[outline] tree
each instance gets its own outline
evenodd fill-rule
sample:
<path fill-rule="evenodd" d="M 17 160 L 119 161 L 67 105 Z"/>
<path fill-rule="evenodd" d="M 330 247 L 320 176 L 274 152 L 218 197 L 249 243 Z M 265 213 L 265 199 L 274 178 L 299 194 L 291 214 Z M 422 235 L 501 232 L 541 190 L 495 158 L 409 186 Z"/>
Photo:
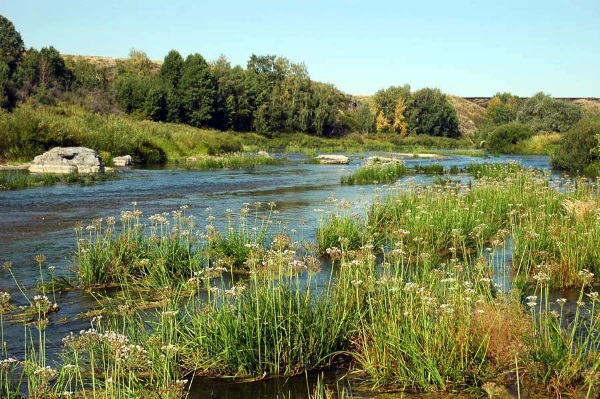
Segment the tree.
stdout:
<path fill-rule="evenodd" d="M 24 51 L 24 43 L 19 32 L 15 28 L 12 22 L 0 14 L 0 64 L 7 65 L 10 75 L 15 71 Z"/>
<path fill-rule="evenodd" d="M 388 88 L 377 91 L 373 97 L 375 112 L 377 116 L 381 111 L 383 116 L 388 122 L 388 124 L 393 125 L 395 118 L 395 110 L 398 102 L 401 98 L 405 106 L 411 102 L 411 95 L 410 86 L 407 84 L 403 86 L 391 86 Z"/>
<path fill-rule="evenodd" d="M 385 116 L 383 110 L 380 110 L 378 114 L 377 115 L 375 125 L 376 123 L 376 131 L 379 132 L 385 132 L 389 131 L 390 127 L 390 124 L 388 120 Z"/>
<path fill-rule="evenodd" d="M 177 89 L 179 85 L 182 74 L 184 62 L 183 58 L 177 50 L 171 50 L 165 57 L 160 69 L 158 73 L 158 78 L 170 89 Z"/>
<path fill-rule="evenodd" d="M 125 60 L 119 60 L 117 63 L 117 73 L 120 75 L 126 74 L 127 75 L 134 75 L 147 78 L 152 76 L 155 68 L 155 63 L 151 60 L 149 58 L 145 52 L 134 49 L 131 49 L 129 53 L 129 58 Z"/>
<path fill-rule="evenodd" d="M 441 136 L 455 138 L 460 136 L 456 111 L 444 95 L 439 89 L 425 88 L 414 93 L 412 101 L 407 110 L 407 121 L 410 130 L 414 131 L 418 134 L 427 134 L 433 136 Z"/>
<path fill-rule="evenodd" d="M 363 133 L 370 133 L 375 131 L 375 115 L 372 111 L 370 106 L 366 104 L 362 104 L 358 106 L 355 112 L 355 117 L 359 131 Z"/>
<path fill-rule="evenodd" d="M 400 134 L 401 137 L 405 137 L 408 133 L 408 128 L 404 114 L 405 108 L 404 104 L 404 100 L 400 96 L 396 105 L 394 113 L 394 121 L 392 125 L 392 129 L 396 132 Z"/>
<path fill-rule="evenodd" d="M 184 63 L 180 85 L 180 89 L 184 122 L 196 127 L 205 126 L 210 120 L 214 111 L 215 91 L 215 85 L 208 64 L 202 55 L 196 53 L 188 56 Z"/>
<path fill-rule="evenodd" d="M 519 98 L 510 93 L 504 92 L 506 93 L 496 93 L 494 97 L 490 101 L 485 111 L 485 115 L 487 122 L 496 125 L 500 125 L 515 121 L 517 118 L 517 114 L 519 110 Z"/>
<path fill-rule="evenodd" d="M 13 91 L 14 87 L 13 76 L 20 61 L 24 50 L 24 44 L 20 34 L 15 28 L 12 22 L 0 14 L 0 107 L 9 109 L 13 107 L 16 101 Z"/>
<path fill-rule="evenodd" d="M 182 121 L 182 106 L 180 90 L 180 84 L 184 66 L 184 60 L 180 53 L 175 50 L 171 50 L 165 57 L 158 74 L 158 79 L 163 85 L 166 91 L 165 95 L 164 104 L 166 109 L 166 113 L 164 116 L 166 121 L 176 123 Z"/>
<path fill-rule="evenodd" d="M 582 109 L 575 104 L 566 101 L 553 99 L 550 95 L 540 92 L 527 100 L 523 105 L 518 114 L 518 120 L 523 123 L 529 124 L 536 132 L 540 131 L 553 132 L 566 132 L 577 122 L 584 116 Z"/>

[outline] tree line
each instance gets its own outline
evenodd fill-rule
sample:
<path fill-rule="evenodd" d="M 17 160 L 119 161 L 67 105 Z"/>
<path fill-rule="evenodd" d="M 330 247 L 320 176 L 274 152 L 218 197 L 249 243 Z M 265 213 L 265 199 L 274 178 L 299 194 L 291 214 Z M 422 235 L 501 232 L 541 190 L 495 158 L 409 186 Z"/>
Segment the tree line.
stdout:
<path fill-rule="evenodd" d="M 64 57 L 52 46 L 39 50 L 32 48 L 26 50 L 22 38 L 10 20 L 0 15 L 0 107 L 9 110 L 26 101 L 50 104 L 63 100 L 78 103 L 93 112 L 108 113 L 122 112 L 156 121 L 188 124 L 197 127 L 207 127 L 221 130 L 252 131 L 267 135 L 282 132 L 300 132 L 323 136 L 340 135 L 351 131 L 396 133 L 402 136 L 412 133 L 451 137 L 460 137 L 456 112 L 445 96 L 437 89 L 429 88 L 411 92 L 410 86 L 394 87 L 379 91 L 371 101 L 354 105 L 351 97 L 330 84 L 313 81 L 304 63 L 295 63 L 281 56 L 251 54 L 245 67 L 232 65 L 224 55 L 209 63 L 199 52 L 184 57 L 176 50 L 169 51 L 161 64 L 151 61 L 144 52 L 132 50 L 126 60 L 117 60 L 116 66 L 104 66 L 82 57 Z"/>

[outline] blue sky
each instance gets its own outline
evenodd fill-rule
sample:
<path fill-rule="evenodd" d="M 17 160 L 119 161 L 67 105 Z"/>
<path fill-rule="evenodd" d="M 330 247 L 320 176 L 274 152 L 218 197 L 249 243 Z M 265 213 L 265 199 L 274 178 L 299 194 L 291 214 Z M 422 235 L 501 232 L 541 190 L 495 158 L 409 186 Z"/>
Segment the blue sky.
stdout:
<path fill-rule="evenodd" d="M 502 90 L 527 97 L 541 90 L 557 97 L 600 97 L 600 0 L 454 0 L 372 1 L 280 0 L 230 1 L 136 0 L 0 0 L 0 13 L 12 21 L 28 47 L 39 48 L 52 45 L 63 53 L 117 57 L 126 57 L 132 48 L 146 52 L 150 58 L 160 60 L 173 48 L 185 55 L 197 52 L 212 61 L 222 53 L 234 64 L 244 65 L 251 54 L 275 54 L 306 64 L 312 79 L 331 83 L 350 94 L 371 94 L 381 88 L 408 83 L 415 89 L 435 86 L 448 93 L 463 96 L 490 96 Z"/>

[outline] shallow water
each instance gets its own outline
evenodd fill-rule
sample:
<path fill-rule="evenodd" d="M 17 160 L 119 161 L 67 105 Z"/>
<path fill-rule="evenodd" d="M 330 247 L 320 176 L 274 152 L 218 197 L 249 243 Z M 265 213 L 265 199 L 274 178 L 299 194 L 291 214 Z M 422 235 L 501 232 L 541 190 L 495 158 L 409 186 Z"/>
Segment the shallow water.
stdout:
<path fill-rule="evenodd" d="M 56 275 L 68 275 L 72 267 L 72 257 L 76 242 L 74 230 L 76 223 L 89 224 L 94 218 L 120 215 L 120 211 L 132 209 L 132 202 L 137 202 L 136 208 L 144 211 L 144 216 L 176 210 L 183 205 L 189 206 L 185 213 L 197 216 L 198 228 L 203 229 L 206 208 L 212 208 L 212 214 L 220 221 L 228 209 L 239 210 L 247 203 L 262 202 L 265 209 L 268 202 L 274 201 L 279 212 L 274 218 L 282 226 L 297 230 L 302 239 L 313 241 L 320 215 L 315 209 L 324 208 L 329 197 L 368 201 L 378 186 L 341 186 L 340 181 L 341 176 L 357 168 L 362 158 L 355 155 L 349 166 L 317 165 L 297 163 L 281 166 L 261 166 L 249 171 L 187 171 L 168 169 L 127 169 L 122 172 L 122 179 L 97 183 L 92 186 L 64 185 L 0 192 L 0 264 L 10 261 L 15 278 L 28 290 L 36 286 L 40 275 L 33 256 L 43 254 L 47 257 L 46 266 L 56 266 Z M 300 381 L 275 379 L 249 384 L 216 383 L 195 384 L 191 398 L 270 398 L 293 391 L 290 397 L 302 397 L 307 391 L 306 378 Z M 95 305 L 95 299 L 79 290 L 58 295 L 56 299 L 61 307 L 59 312 L 50 316 L 51 324 L 48 335 L 48 352 L 59 351 L 60 339 L 69 333 L 89 327 L 89 321 L 76 319 L 76 315 Z M 529 167 L 549 170 L 548 157 L 542 156 L 480 158 L 454 156 L 439 160 L 410 158 L 405 160 L 406 165 L 438 163 L 446 167 L 454 165 L 461 167 L 473 163 L 505 163 L 515 161 Z M 23 348 L 23 331 L 21 326 L 7 327 L 5 332 L 9 353 L 21 357 Z M 19 306 L 27 303 L 18 293 L 14 282 L 8 271 L 0 268 L 0 291 L 9 291 Z M 425 176 L 411 176 L 404 179 L 422 183 L 430 182 L 433 178 Z M 389 155 L 370 153 L 363 156 Z"/>

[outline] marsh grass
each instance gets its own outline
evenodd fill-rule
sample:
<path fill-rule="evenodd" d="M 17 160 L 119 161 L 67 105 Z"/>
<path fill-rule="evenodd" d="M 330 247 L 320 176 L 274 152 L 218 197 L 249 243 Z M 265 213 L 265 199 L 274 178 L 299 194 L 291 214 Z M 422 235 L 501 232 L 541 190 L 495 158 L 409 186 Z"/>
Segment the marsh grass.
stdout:
<path fill-rule="evenodd" d="M 384 164 L 374 164 L 361 167 L 350 175 L 342 176 L 341 181 L 342 184 L 352 185 L 357 184 L 377 184 L 394 183 L 401 177 L 405 176 L 407 173 L 407 168 L 403 163 L 397 162 L 391 162 Z"/>
<path fill-rule="evenodd" d="M 197 241 L 194 218 L 185 214 L 186 205 L 171 213 L 151 215 L 148 219 L 150 224 L 147 229 L 142 220 L 142 212 L 134 207 L 131 211 L 121 211 L 119 227 L 116 217 L 98 218 L 87 226 L 79 225 L 76 229 L 77 242 L 76 261 L 77 273 L 84 286 L 111 285 L 123 285 L 134 284 L 140 280 L 151 286 L 165 286 L 174 281 L 185 281 L 203 268 L 205 263 L 202 253 L 195 248 Z"/>
<path fill-rule="evenodd" d="M 58 184 L 78 184 L 82 186 L 92 185 L 98 182 L 114 180 L 119 179 L 119 174 L 112 172 L 97 174 L 81 174 L 73 173 L 64 175 L 52 174 L 33 174 L 23 171 L 18 172 L 0 173 L 0 190 L 11 190 L 24 189 L 39 186 L 48 186 Z"/>
<path fill-rule="evenodd" d="M 279 158 L 273 158 L 269 156 L 262 156 L 236 153 L 218 156 L 206 156 L 194 161 L 187 161 L 181 166 L 185 169 L 192 170 L 208 170 L 231 169 L 251 169 L 261 165 L 282 165 L 287 161 Z"/>

